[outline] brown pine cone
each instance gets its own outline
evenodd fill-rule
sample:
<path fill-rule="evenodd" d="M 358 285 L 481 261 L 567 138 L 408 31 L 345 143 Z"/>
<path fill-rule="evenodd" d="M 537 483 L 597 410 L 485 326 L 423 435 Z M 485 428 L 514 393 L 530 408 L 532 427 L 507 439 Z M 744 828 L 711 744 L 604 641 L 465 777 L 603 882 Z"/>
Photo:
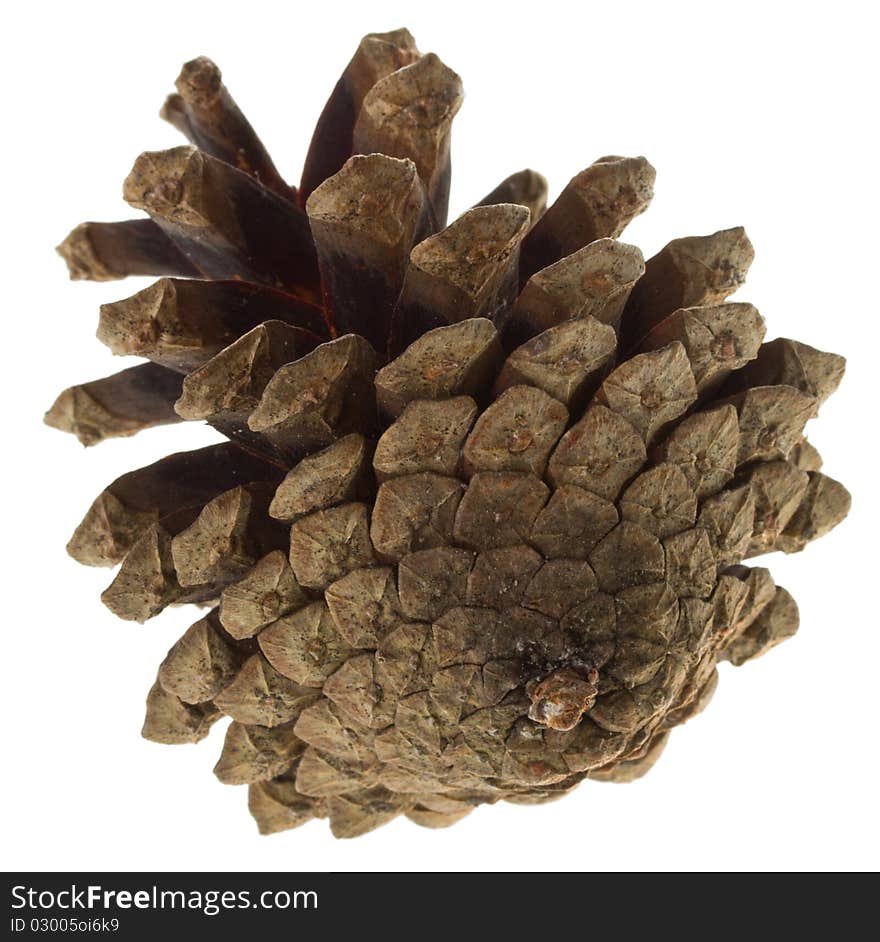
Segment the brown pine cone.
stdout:
<path fill-rule="evenodd" d="M 83 223 L 59 247 L 75 279 L 161 275 L 152 287 L 102 308 L 98 336 L 114 353 L 144 357 L 143 365 L 62 392 L 46 419 L 89 444 L 171 421 L 207 421 L 229 442 L 173 456 L 119 478 L 98 495 L 68 547 L 81 563 L 120 567 L 102 599 L 120 617 L 144 622 L 172 603 L 211 606 L 168 653 L 148 698 L 144 736 L 165 743 L 197 742 L 222 715 L 232 718 L 215 772 L 224 783 L 249 785 L 251 810 L 264 833 L 327 816 L 336 836 L 356 836 L 402 813 L 420 825 L 446 827 L 481 803 L 551 801 L 587 778 L 627 782 L 651 768 L 673 727 L 701 710 L 714 691 L 720 659 L 742 664 L 795 632 L 798 608 L 765 570 L 741 562 L 772 550 L 797 551 L 835 526 L 850 509 L 847 490 L 824 474 L 803 429 L 843 376 L 844 359 L 787 339 L 764 343 L 764 320 L 751 304 L 726 300 L 744 281 L 754 250 L 741 227 L 673 241 L 650 260 L 617 237 L 650 202 L 655 172 L 645 158 L 603 157 L 575 176 L 546 211 L 546 182 L 533 171 L 521 171 L 447 226 L 450 126 L 463 97 L 459 77 L 403 30 L 364 38 L 319 119 L 299 188 L 287 185 L 207 58 L 187 63 L 162 113 L 193 145 L 140 155 L 124 185 L 125 199 L 146 216 L 126 223 Z"/>

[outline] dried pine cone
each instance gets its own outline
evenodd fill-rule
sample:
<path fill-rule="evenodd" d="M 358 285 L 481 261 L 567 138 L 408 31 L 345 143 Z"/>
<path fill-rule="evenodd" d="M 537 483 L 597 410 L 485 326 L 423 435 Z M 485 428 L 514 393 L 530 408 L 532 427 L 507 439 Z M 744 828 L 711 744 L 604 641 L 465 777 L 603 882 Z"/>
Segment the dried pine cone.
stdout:
<path fill-rule="evenodd" d="M 145 357 L 144 365 L 62 392 L 46 419 L 88 444 L 170 421 L 206 420 L 229 442 L 173 456 L 117 479 L 98 497 L 69 543 L 70 554 L 87 565 L 121 565 L 102 599 L 120 617 L 144 622 L 170 604 L 194 602 L 212 607 L 169 651 L 149 696 L 144 736 L 165 743 L 196 742 L 224 714 L 232 719 L 215 773 L 224 783 L 249 785 L 251 810 L 264 833 L 327 816 L 336 836 L 357 836 L 402 813 L 427 827 L 450 825 L 481 803 L 550 801 L 587 778 L 628 782 L 653 765 L 671 729 L 703 708 L 714 688 L 719 660 L 742 664 L 796 631 L 797 606 L 763 568 L 745 568 L 742 560 L 773 550 L 796 551 L 837 524 L 850 507 L 846 489 L 819 471 L 820 458 L 803 437 L 804 426 L 842 378 L 844 360 L 788 339 L 762 343 L 765 323 L 753 305 L 726 300 L 743 282 L 754 252 L 742 228 L 672 241 L 651 260 L 616 238 L 650 201 L 655 171 L 644 158 L 603 157 L 575 176 L 546 212 L 544 178 L 523 170 L 447 227 L 450 124 L 461 102 L 460 79 L 403 30 L 364 38 L 318 122 L 299 190 L 285 183 L 208 59 L 187 63 L 162 113 L 195 145 L 140 156 L 126 182 L 124 195 L 145 219 L 80 225 L 60 247 L 74 278 L 164 277 L 129 299 L 102 306 L 98 335 L 115 353 Z"/>

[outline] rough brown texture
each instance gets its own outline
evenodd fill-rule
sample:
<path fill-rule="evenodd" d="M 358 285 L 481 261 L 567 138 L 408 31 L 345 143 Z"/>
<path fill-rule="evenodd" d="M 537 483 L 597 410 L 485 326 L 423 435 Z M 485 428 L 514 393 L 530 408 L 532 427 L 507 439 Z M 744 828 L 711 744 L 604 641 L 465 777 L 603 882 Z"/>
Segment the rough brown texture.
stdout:
<path fill-rule="evenodd" d="M 425 186 L 436 221 L 441 226 L 446 223 L 451 176 L 450 151 L 451 124 L 462 103 L 463 93 L 461 79 L 432 52 L 376 81 L 364 97 L 353 130 L 353 153 L 378 153 L 413 161 Z"/>
<path fill-rule="evenodd" d="M 283 198 L 292 201 L 296 199 L 296 190 L 285 183 L 255 132 L 236 104 L 223 82 L 221 73 L 216 64 L 206 57 L 199 57 L 185 64 L 175 84 L 178 91 L 167 98 L 160 115 L 189 139 L 194 145 L 257 179 L 261 184 Z"/>
<path fill-rule="evenodd" d="M 526 169 L 510 175 L 475 205 L 479 206 L 503 203 L 513 203 L 522 205 L 529 209 L 532 226 L 538 221 L 546 209 L 548 188 L 548 182 L 542 175 L 531 169 Z"/>
<path fill-rule="evenodd" d="M 650 200 L 655 172 L 644 158 L 603 157 L 575 176 L 546 212 L 546 181 L 534 171 L 517 172 L 447 227 L 450 124 L 461 102 L 461 80 L 434 55 L 421 56 L 406 30 L 364 37 L 317 124 L 299 189 L 286 184 L 208 59 L 188 62 L 163 113 L 195 146 L 142 155 L 125 184 L 125 197 L 151 219 L 78 226 L 61 248 L 75 278 L 106 280 L 134 273 L 165 276 L 131 298 L 102 306 L 98 337 L 115 353 L 146 358 L 142 365 L 62 393 L 46 419 L 89 444 L 167 421 L 205 420 L 232 441 L 173 456 L 117 479 L 99 495 L 69 543 L 70 554 L 87 565 L 120 565 L 103 601 L 123 618 L 145 622 L 168 605 L 195 602 L 207 608 L 167 654 L 148 697 L 143 736 L 161 743 L 197 743 L 223 715 L 231 720 L 215 773 L 223 783 L 248 786 L 248 806 L 265 834 L 327 816 L 337 837 L 355 837 L 401 814 L 426 828 L 451 825 L 482 803 L 551 801 L 587 778 L 625 783 L 646 774 L 675 727 L 702 710 L 717 686 L 717 662 L 745 663 L 796 632 L 797 606 L 765 569 L 742 566 L 743 560 L 775 550 L 796 552 L 843 520 L 851 503 L 844 487 L 826 475 L 803 429 L 842 378 L 844 360 L 793 340 L 764 341 L 764 321 L 753 305 L 726 299 L 742 283 L 753 253 L 743 229 L 675 240 L 645 264 L 639 250 L 616 239 Z"/>

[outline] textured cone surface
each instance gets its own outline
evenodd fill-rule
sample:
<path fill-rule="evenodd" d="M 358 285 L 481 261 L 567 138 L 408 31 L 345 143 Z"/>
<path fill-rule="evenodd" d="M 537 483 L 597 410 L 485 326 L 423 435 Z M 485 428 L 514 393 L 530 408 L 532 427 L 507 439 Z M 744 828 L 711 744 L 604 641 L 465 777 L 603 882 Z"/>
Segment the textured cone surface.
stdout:
<path fill-rule="evenodd" d="M 173 456 L 114 480 L 96 499 L 67 548 L 80 563 L 121 567 L 102 598 L 121 617 L 145 622 L 170 604 L 197 602 L 210 607 L 169 651 L 149 692 L 143 736 L 161 743 L 197 743 L 222 716 L 230 720 L 215 774 L 225 784 L 248 786 L 248 806 L 264 834 L 325 817 L 337 837 L 356 837 L 400 815 L 426 827 L 450 826 L 480 804 L 545 802 L 563 796 L 585 778 L 627 783 L 650 771 L 675 727 L 703 710 L 717 687 L 717 662 L 746 663 L 796 633 L 798 606 L 765 570 L 742 561 L 772 551 L 796 552 L 840 523 L 851 505 L 846 488 L 823 473 L 803 430 L 842 379 L 844 359 L 787 338 L 764 342 L 765 322 L 754 306 L 728 298 L 743 282 L 754 252 L 742 228 L 673 240 L 651 259 L 617 237 L 651 200 L 655 173 L 644 157 L 603 157 L 576 174 L 548 209 L 546 181 L 534 171 L 516 172 L 447 227 L 451 125 L 463 96 L 459 76 L 402 31 L 365 36 L 322 112 L 298 189 L 285 182 L 209 59 L 187 63 L 162 113 L 193 145 L 140 156 L 125 184 L 125 198 L 148 219 L 81 225 L 60 246 L 73 278 L 161 277 L 152 287 L 102 308 L 98 335 L 114 353 L 144 357 L 142 365 L 62 392 L 45 419 L 89 444 L 171 421 L 206 420 L 231 442 Z"/>

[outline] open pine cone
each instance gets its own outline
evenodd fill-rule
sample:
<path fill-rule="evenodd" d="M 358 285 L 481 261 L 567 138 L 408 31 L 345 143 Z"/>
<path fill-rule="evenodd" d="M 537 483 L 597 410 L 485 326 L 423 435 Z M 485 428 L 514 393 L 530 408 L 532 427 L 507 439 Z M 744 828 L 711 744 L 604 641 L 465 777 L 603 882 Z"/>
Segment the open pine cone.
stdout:
<path fill-rule="evenodd" d="M 550 801 L 587 778 L 627 782 L 651 768 L 673 727 L 700 711 L 714 691 L 719 660 L 742 664 L 795 632 L 797 606 L 763 568 L 745 568 L 741 561 L 773 550 L 796 551 L 837 524 L 850 508 L 848 491 L 819 471 L 820 457 L 803 437 L 804 426 L 842 379 L 844 359 L 783 338 L 763 344 L 764 322 L 752 304 L 725 301 L 743 282 L 754 252 L 742 228 L 672 241 L 651 260 L 616 238 L 650 201 L 655 171 L 644 158 L 603 157 L 575 176 L 545 212 L 546 181 L 532 170 L 517 173 L 447 227 L 450 125 L 463 97 L 459 77 L 403 30 L 364 38 L 318 120 L 299 189 L 286 184 L 207 58 L 187 63 L 162 113 L 195 145 L 140 155 L 124 186 L 125 199 L 147 215 L 135 221 L 82 224 L 59 247 L 74 278 L 109 280 L 132 274 L 163 276 L 145 291 L 102 307 L 98 335 L 114 353 L 144 357 L 144 364 L 62 392 L 46 419 L 88 444 L 171 421 L 205 420 L 230 439 L 126 474 L 101 492 L 68 544 L 71 556 L 88 565 L 121 566 L 102 599 L 120 617 L 145 622 L 168 605 L 193 602 L 212 607 L 169 651 L 148 700 L 144 736 L 163 743 L 197 742 L 223 714 L 232 719 L 215 773 L 225 783 L 249 785 L 251 810 L 264 833 L 327 816 L 336 836 L 357 836 L 402 813 L 422 826 L 447 826 L 481 803 Z"/>

